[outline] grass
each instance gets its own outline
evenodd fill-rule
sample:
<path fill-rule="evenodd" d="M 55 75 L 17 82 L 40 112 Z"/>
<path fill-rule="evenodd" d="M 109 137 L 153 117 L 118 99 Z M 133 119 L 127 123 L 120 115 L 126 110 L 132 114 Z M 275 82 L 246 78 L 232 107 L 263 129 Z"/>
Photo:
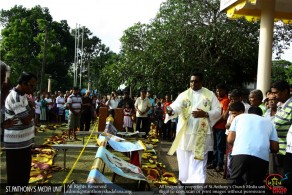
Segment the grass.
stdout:
<path fill-rule="evenodd" d="M 67 169 L 54 172 L 52 178 L 48 179 L 47 182 L 54 185 L 62 185 L 66 178 L 67 183 L 71 183 L 73 180 L 77 183 L 85 184 L 94 161 L 96 153 L 96 150 L 84 150 L 80 159 L 76 162 L 77 159 L 80 154 L 81 149 L 68 149 L 67 152 L 67 160 L 66 165 Z M 172 172 L 178 177 L 178 169 L 175 155 L 170 157 L 167 153 L 172 143 L 170 142 L 161 141 L 157 149 L 156 150 L 158 154 L 158 161 L 166 165 L 166 169 L 168 172 Z M 38 146 L 42 145 L 49 138 L 55 135 L 60 134 L 67 130 L 66 124 L 56 128 L 55 130 L 47 129 L 43 132 L 37 132 L 35 139 L 35 145 Z M 126 189 L 137 191 L 137 182 L 117 175 L 114 182 L 120 186 Z M 213 170 L 208 170 L 207 173 L 208 174 L 207 183 L 226 183 L 226 180 L 223 179 L 222 173 L 218 173 Z M 0 165 L 1 163 L 0 172 L 0 183 L 5 184 L 6 182 L 6 172 L 5 151 L 2 151 Z M 54 158 L 54 164 L 58 167 L 63 168 L 63 164 L 64 152 L 61 150 L 57 152 Z M 113 173 L 109 168 L 105 167 L 104 175 L 112 181 Z M 118 152 L 112 151 L 115 155 L 120 157 L 127 161 L 130 159 L 123 154 Z M 96 139 L 95 141 L 96 136 L 92 136 L 90 140 L 89 139 L 89 144 L 96 144 Z M 68 142 L 71 144 L 82 144 L 82 140 L 80 141 Z M 154 192 L 158 189 L 154 185 L 150 183 L 151 188 Z M 89 136 L 85 136 L 85 144 L 87 140 L 88 140 Z M 2 187 L 0 193 L 0 194 L 4 194 Z M 75 163 L 75 168 L 71 170 L 71 169 Z M 90 126 L 93 128 L 94 124 Z"/>
<path fill-rule="evenodd" d="M 55 166 L 62 168 L 62 170 L 53 173 L 51 178 L 44 182 L 59 185 L 63 184 L 65 180 L 69 183 L 73 181 L 80 183 L 86 183 L 87 178 L 94 161 L 96 152 L 97 151 L 92 149 L 88 150 L 86 148 L 77 162 L 77 159 L 83 149 L 68 149 L 66 155 L 66 170 L 63 169 L 64 161 L 64 154 L 63 150 L 59 150 L 56 154 L 53 161 Z M 63 125 L 58 127 L 54 130 L 48 129 L 47 128 L 42 132 L 37 132 L 35 138 L 35 146 L 40 146 L 44 144 L 47 139 L 55 135 L 59 135 L 66 131 L 67 131 L 67 126 Z M 5 149 L 1 153 L 1 157 L 0 181 L 3 185 L 6 183 L 6 164 Z M 115 177 L 115 182 L 119 183 L 130 184 L 135 182 L 118 176 Z M 112 181 L 113 174 L 109 168 L 105 167 L 104 175 Z M 96 144 L 96 135 L 93 135 L 90 140 L 89 136 L 85 136 L 85 143 L 89 140 L 89 144 Z M 130 159 L 122 153 L 112 151 L 116 155 L 128 161 Z M 82 144 L 82 140 L 80 141 L 68 142 L 71 144 Z M 1 187 L 1 194 L 3 193 L 3 189 Z M 95 126 L 91 125 L 91 129 Z"/>

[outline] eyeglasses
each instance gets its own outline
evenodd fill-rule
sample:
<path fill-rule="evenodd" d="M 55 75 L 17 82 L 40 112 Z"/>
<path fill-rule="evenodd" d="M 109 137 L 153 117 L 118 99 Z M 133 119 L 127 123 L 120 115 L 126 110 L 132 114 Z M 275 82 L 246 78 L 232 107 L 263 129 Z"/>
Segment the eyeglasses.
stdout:
<path fill-rule="evenodd" d="M 199 83 L 201 81 L 197 80 L 190 80 L 190 83 Z"/>

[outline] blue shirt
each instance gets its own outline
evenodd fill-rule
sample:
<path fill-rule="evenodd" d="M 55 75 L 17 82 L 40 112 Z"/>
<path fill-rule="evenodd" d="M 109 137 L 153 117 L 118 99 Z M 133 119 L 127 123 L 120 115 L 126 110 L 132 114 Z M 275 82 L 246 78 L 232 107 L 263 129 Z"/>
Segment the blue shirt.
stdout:
<path fill-rule="evenodd" d="M 269 162 L 270 140 L 278 141 L 278 138 L 276 130 L 274 126 L 270 120 L 266 118 L 253 114 L 241 114 L 234 119 L 230 127 L 230 131 L 234 131 L 236 134 L 235 140 L 232 151 L 232 155 L 238 155 L 243 154 L 248 155 L 255 156 Z"/>
<path fill-rule="evenodd" d="M 155 105 L 155 100 L 153 98 L 149 98 L 151 105 L 151 107 L 148 112 L 148 115 L 152 115 L 152 110 Z"/>

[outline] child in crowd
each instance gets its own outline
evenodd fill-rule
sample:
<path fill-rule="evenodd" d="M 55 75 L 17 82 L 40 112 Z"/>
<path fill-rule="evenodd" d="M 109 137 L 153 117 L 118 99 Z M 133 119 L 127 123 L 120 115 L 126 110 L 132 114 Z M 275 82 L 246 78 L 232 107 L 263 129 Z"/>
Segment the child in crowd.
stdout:
<path fill-rule="evenodd" d="M 159 136 L 162 140 L 162 134 L 163 136 L 162 130 L 163 120 L 163 116 L 164 112 L 161 106 L 161 102 L 157 102 L 157 106 L 154 113 L 155 120 L 156 124 L 156 128 L 159 134 Z"/>
<path fill-rule="evenodd" d="M 56 99 L 56 121 L 57 123 L 61 123 L 62 121 L 63 116 L 64 114 L 65 106 L 65 102 L 64 93 L 62 92 L 60 92 L 58 97 Z"/>
<path fill-rule="evenodd" d="M 46 96 L 45 100 L 46 102 L 47 108 L 46 113 L 46 117 L 48 122 L 52 122 L 52 117 L 53 119 L 52 115 L 53 117 L 52 111 L 54 110 L 52 110 L 54 106 L 54 103 L 50 93 L 47 93 Z"/>
<path fill-rule="evenodd" d="M 41 105 L 40 96 L 37 96 L 35 102 L 35 125 L 38 126 L 39 126 L 40 118 L 41 109 Z"/>
<path fill-rule="evenodd" d="M 229 106 L 229 112 L 230 112 L 229 116 L 229 120 L 227 122 L 225 126 L 226 128 L 226 132 L 224 133 L 228 136 L 230 130 L 229 129 L 231 125 L 231 124 L 235 117 L 242 113 L 244 113 L 244 110 L 236 111 L 235 112 L 236 107 L 235 107 L 238 103 L 239 102 L 231 102 Z M 226 179 L 230 178 L 231 172 L 231 166 L 232 156 L 231 156 L 233 145 L 227 143 L 226 156 L 226 163 L 223 178 Z"/>
<path fill-rule="evenodd" d="M 125 105 L 125 107 L 123 111 L 124 115 L 124 121 L 123 119 L 124 123 L 124 131 L 129 132 L 127 131 L 131 131 L 132 133 L 133 129 L 133 123 L 132 119 L 133 111 L 130 107 L 129 103 L 127 102 Z"/>
<path fill-rule="evenodd" d="M 68 122 L 69 116 L 69 109 L 66 108 L 65 111 L 65 121 Z"/>
<path fill-rule="evenodd" d="M 46 114 L 47 116 L 46 112 L 47 114 L 47 100 L 46 102 L 45 97 L 43 94 L 42 97 L 41 102 L 40 100 L 41 105 L 40 109 L 41 109 L 40 117 L 40 121 L 46 121 L 47 119 Z"/>

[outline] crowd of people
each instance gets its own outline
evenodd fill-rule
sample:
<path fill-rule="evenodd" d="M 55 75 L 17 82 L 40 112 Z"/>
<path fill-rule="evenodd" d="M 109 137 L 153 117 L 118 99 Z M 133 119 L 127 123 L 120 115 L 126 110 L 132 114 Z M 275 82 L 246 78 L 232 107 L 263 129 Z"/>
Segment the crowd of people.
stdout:
<path fill-rule="evenodd" d="M 169 96 L 160 99 L 152 97 L 151 92 L 143 89 L 140 91 L 140 95 L 135 96 L 133 100 L 129 95 L 129 90 L 125 89 L 122 94 L 117 94 L 115 90 L 109 95 L 99 96 L 87 90 L 83 95 L 77 86 L 67 91 L 56 91 L 55 93 L 47 92 L 36 92 L 37 76 L 31 73 L 23 72 L 19 77 L 17 85 L 12 87 L 9 78 L 10 67 L 0 60 L 1 64 L 1 141 L 6 151 L 7 175 L 7 185 L 28 185 L 31 161 L 31 148 L 34 142 L 35 132 L 36 127 L 43 125 L 54 123 L 60 124 L 66 122 L 68 123 L 67 141 L 78 141 L 75 131 L 89 131 L 91 123 L 99 116 L 100 107 L 107 107 L 112 116 L 116 108 L 123 108 L 124 117 L 124 127 L 125 131 L 133 131 L 135 130 L 148 133 L 150 129 L 151 122 L 156 122 L 158 125 L 160 136 L 169 140 L 174 139 L 175 125 L 169 126 L 163 123 L 166 113 L 166 105 L 170 103 Z M 15 175 L 21 173 L 22 177 Z M 23 167 L 16 165 L 23 164 Z"/>
<path fill-rule="evenodd" d="M 287 187 L 291 184 L 292 126 L 292 100 L 290 92 L 290 85 L 285 81 L 279 81 L 272 84 L 270 90 L 265 93 L 265 99 L 261 90 L 255 89 L 250 92 L 246 102 L 240 90 L 236 89 L 228 91 L 225 85 L 221 83 L 216 86 L 216 92 L 203 87 L 204 75 L 199 72 L 193 73 L 190 78 L 190 88 L 179 94 L 173 102 L 172 96 L 167 95 L 159 97 L 152 95 L 151 91 L 140 89 L 140 94 L 131 99 L 128 87 L 124 89 L 123 94 L 118 94 L 114 90 L 110 95 L 98 96 L 87 90 L 85 94 L 81 94 L 79 88 L 75 87 L 65 92 L 58 91 L 53 94 L 49 93 L 34 93 L 38 77 L 30 73 L 22 73 L 19 78 L 17 86 L 13 88 L 9 87 L 9 81 L 5 80 L 9 67 L 1 61 L 1 130 L 6 150 L 7 178 L 8 184 L 14 185 L 19 184 L 26 185 L 28 181 L 31 159 L 31 147 L 33 143 L 34 131 L 34 126 L 49 122 L 60 123 L 68 120 L 68 141 L 78 140 L 75 133 L 78 129 L 82 131 L 89 131 L 90 125 L 99 115 L 100 107 L 107 107 L 110 115 L 115 116 L 115 108 L 123 108 L 124 131 L 132 131 L 149 132 L 151 123 L 155 124 L 160 139 L 170 141 L 172 145 L 168 153 L 172 155 L 176 152 L 179 170 L 179 181 L 183 184 L 205 183 L 207 178 L 206 169 L 214 169 L 219 172 L 224 172 L 224 176 L 230 184 L 235 185 L 252 184 L 261 185 L 268 174 L 277 174 L 289 176 L 282 184 Z M 23 162 L 24 167 L 15 166 L 18 162 Z M 21 173 L 24 177 L 17 177 L 14 173 Z"/>
<path fill-rule="evenodd" d="M 263 185 L 266 178 L 269 174 L 280 174 L 284 179 L 280 182 L 288 192 L 291 185 L 291 150 L 292 128 L 291 124 L 292 114 L 292 98 L 290 92 L 290 85 L 285 81 L 279 81 L 272 84 L 270 90 L 266 92 L 265 100 L 262 91 L 257 89 L 250 91 L 246 101 L 240 90 L 234 89 L 228 92 L 226 87 L 222 84 L 217 84 L 215 94 L 202 86 L 204 75 L 198 72 L 193 74 L 190 79 L 190 88 L 180 94 L 174 102 L 169 105 L 168 119 L 179 116 L 176 132 L 176 136 L 169 153 L 171 156 L 176 151 L 179 168 L 179 179 L 182 184 L 202 183 L 206 183 L 206 169 L 214 169 L 218 172 L 224 171 L 224 176 L 230 185 Z M 223 159 L 226 154 L 226 160 Z"/>

